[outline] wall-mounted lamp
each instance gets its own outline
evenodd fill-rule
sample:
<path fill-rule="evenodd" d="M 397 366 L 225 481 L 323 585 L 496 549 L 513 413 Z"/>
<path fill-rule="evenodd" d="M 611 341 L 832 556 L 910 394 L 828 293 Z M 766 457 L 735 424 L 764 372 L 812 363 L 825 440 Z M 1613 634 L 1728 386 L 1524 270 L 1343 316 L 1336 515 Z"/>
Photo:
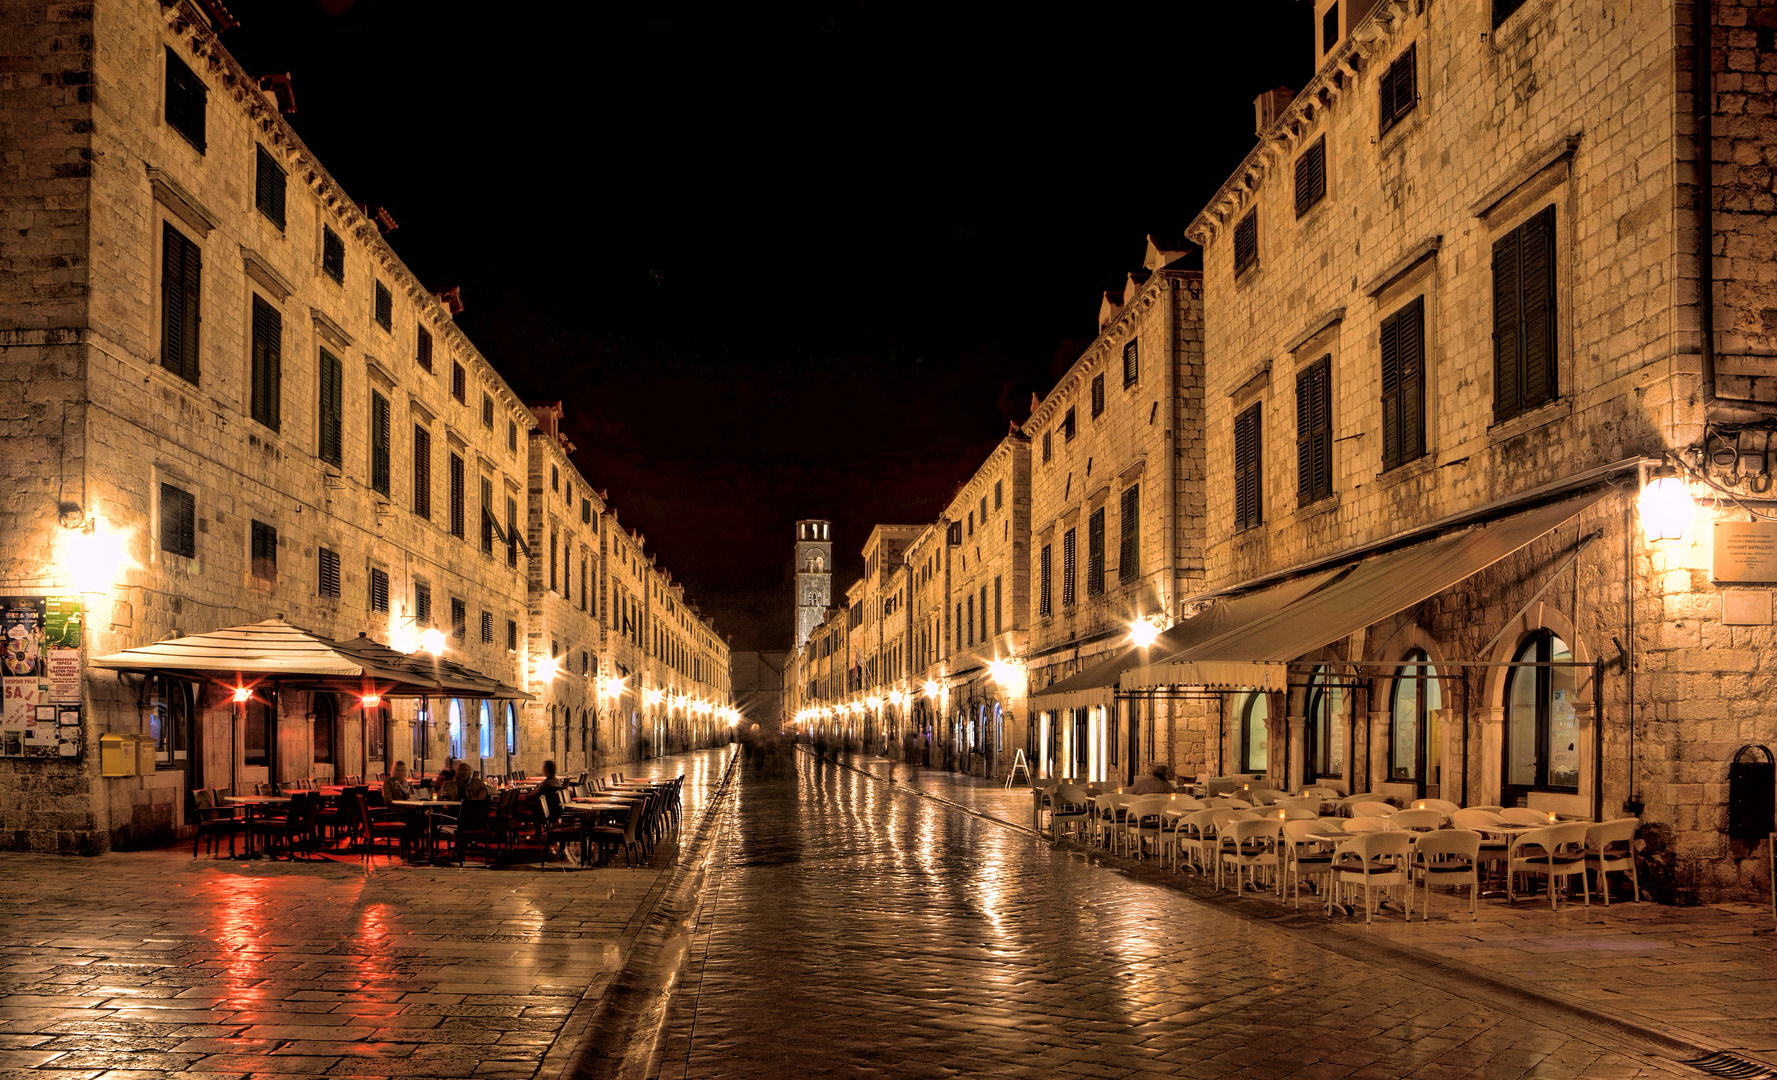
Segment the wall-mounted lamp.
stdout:
<path fill-rule="evenodd" d="M 1638 507 L 1646 536 L 1649 541 L 1677 540 L 1681 538 L 1689 527 L 1695 507 L 1687 482 L 1681 476 L 1670 474 L 1652 477 L 1643 487 L 1638 498 Z"/>

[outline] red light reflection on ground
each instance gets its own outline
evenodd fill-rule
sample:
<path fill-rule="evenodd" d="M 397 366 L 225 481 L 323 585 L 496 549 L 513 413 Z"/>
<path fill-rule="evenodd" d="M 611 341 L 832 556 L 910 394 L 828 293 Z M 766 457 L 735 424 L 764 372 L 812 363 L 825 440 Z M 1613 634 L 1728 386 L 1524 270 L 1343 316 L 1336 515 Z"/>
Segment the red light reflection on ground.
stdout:
<path fill-rule="evenodd" d="M 263 984 L 267 974 L 263 966 L 266 955 L 262 942 L 269 929 L 268 911 L 270 902 L 266 893 L 275 885 L 271 879 L 227 874 L 216 877 L 212 886 L 219 913 L 216 940 L 222 951 L 225 988 L 230 996 L 223 1007 L 246 1009 L 263 1001 L 267 997 Z"/>

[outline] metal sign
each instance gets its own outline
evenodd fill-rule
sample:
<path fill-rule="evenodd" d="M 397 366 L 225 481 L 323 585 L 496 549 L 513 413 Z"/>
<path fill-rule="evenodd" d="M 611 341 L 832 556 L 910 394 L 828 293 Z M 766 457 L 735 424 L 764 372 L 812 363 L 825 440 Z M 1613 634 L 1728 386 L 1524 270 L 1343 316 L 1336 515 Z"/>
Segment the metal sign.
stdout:
<path fill-rule="evenodd" d="M 1712 580 L 1722 583 L 1777 583 L 1777 523 L 1759 522 L 1716 522 L 1714 526 L 1712 572 Z"/>

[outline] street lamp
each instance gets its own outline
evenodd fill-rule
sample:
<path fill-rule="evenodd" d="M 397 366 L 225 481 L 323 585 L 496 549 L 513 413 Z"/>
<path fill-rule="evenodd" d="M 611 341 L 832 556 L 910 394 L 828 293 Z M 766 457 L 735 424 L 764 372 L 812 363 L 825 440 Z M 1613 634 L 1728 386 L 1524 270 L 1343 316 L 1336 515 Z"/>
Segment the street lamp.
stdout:
<path fill-rule="evenodd" d="M 1135 647 L 1145 649 L 1151 646 L 1158 636 L 1160 632 L 1159 628 L 1151 621 L 1147 619 L 1138 619 L 1130 625 L 1130 638 Z"/>
<path fill-rule="evenodd" d="M 1642 488 L 1637 502 L 1646 536 L 1649 541 L 1679 540 L 1689 526 L 1694 510 L 1694 505 L 1687 482 L 1678 475 L 1664 475 L 1653 478 Z"/>

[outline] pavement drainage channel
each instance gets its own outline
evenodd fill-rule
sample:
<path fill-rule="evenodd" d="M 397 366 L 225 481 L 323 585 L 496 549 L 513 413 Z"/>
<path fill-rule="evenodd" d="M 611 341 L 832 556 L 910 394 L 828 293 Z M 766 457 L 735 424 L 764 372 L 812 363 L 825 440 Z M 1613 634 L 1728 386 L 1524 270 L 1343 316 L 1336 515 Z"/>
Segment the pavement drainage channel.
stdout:
<path fill-rule="evenodd" d="M 656 1074 L 655 1062 L 664 1022 L 688 956 L 691 934 L 698 921 L 709 858 L 722 811 L 730 795 L 740 754 L 730 755 L 718 788 L 700 815 L 694 832 L 680 844 L 679 862 L 649 910 L 624 963 L 585 1022 L 586 1035 L 559 1069 L 541 1070 L 564 1080 L 636 1080 Z"/>
<path fill-rule="evenodd" d="M 1181 881 L 1142 872 L 1139 864 L 1075 842 L 1051 844 L 1058 851 L 1076 854 L 1127 877 L 1176 891 L 1195 901 L 1221 908 L 1243 917 L 1305 935 L 1313 934 L 1316 945 L 1350 960 L 1386 967 L 1395 974 L 1459 996 L 1473 998 L 1478 990 L 1493 1006 L 1524 1019 L 1549 1027 L 1551 1010 L 1565 1015 L 1595 1044 L 1674 1070 L 1675 1075 L 1701 1074 L 1752 1080 L 1777 1080 L 1777 1068 L 1727 1052 L 1708 1049 L 1689 1041 L 1453 963 L 1431 951 L 1376 939 L 1351 937 L 1343 928 L 1332 926 L 1335 937 L 1327 937 L 1328 923 L 1324 917 L 1266 910 L 1245 896 L 1202 892 Z M 994 825 L 1044 840 L 1037 830 L 929 793 L 844 762 L 836 764 L 887 787 L 947 806 Z"/>

